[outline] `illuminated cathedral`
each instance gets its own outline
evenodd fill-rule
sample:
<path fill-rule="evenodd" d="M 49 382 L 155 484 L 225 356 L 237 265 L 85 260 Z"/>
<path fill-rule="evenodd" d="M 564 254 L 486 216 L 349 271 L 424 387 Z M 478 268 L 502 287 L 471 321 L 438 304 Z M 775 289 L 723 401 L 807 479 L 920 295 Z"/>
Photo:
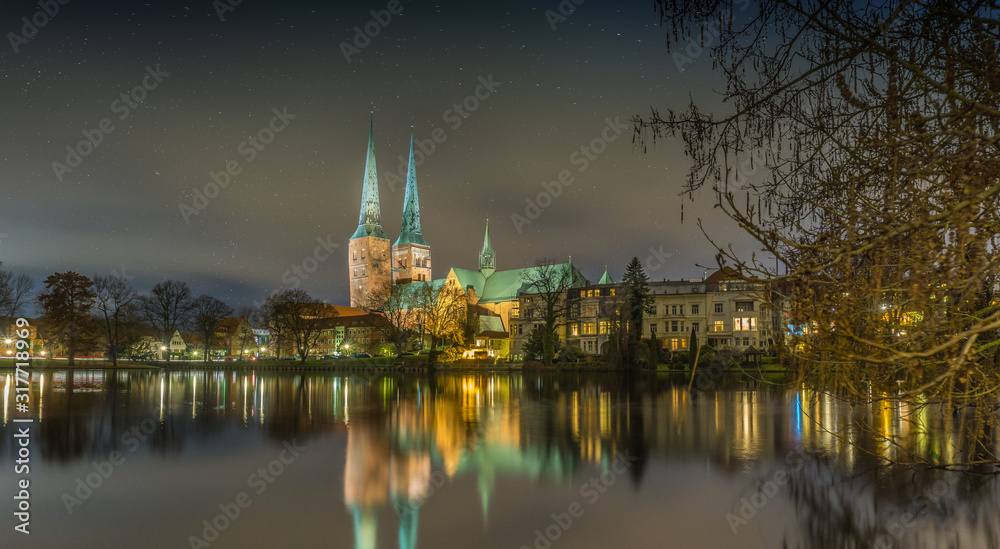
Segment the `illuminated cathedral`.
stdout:
<path fill-rule="evenodd" d="M 479 254 L 479 270 L 451 268 L 445 278 L 434 280 L 431 275 L 432 263 L 430 246 L 422 235 L 415 160 L 412 134 L 406 182 L 401 234 L 392 246 L 382 227 L 373 132 L 373 127 L 370 123 L 366 164 L 362 192 L 359 225 L 349 242 L 348 255 L 351 307 L 364 307 L 372 292 L 392 282 L 397 283 L 431 284 L 436 289 L 449 285 L 461 290 L 470 305 L 477 305 L 489 312 L 484 330 L 495 333 L 510 331 L 509 318 L 516 307 L 519 292 L 531 293 L 531 289 L 525 287 L 525 280 L 532 279 L 531 272 L 539 267 L 505 270 L 497 270 L 496 255 L 490 239 L 489 223 L 487 219 L 483 246 Z M 571 262 L 554 266 L 565 273 L 572 286 L 586 286 L 588 281 Z"/>

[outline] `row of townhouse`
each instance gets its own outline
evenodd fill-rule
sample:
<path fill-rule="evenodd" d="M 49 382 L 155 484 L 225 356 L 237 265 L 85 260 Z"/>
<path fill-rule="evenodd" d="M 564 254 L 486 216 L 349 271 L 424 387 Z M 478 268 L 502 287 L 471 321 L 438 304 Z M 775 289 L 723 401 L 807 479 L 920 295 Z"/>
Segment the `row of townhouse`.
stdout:
<path fill-rule="evenodd" d="M 767 350 L 775 343 L 774 317 L 767 305 L 768 286 L 764 283 L 750 283 L 736 279 L 721 270 L 704 279 L 651 281 L 648 285 L 654 301 L 643 322 L 643 338 L 654 336 L 661 341 L 664 348 L 674 351 L 687 351 L 692 331 L 701 343 L 742 351 L 750 349 Z M 568 315 L 556 332 L 562 342 L 579 347 L 585 355 L 599 355 L 607 352 L 612 328 L 612 319 L 623 300 L 623 284 L 613 282 L 605 273 L 600 283 L 566 289 Z M 511 360 L 522 360 L 524 346 L 532 330 L 544 323 L 538 310 L 539 298 L 523 291 L 519 296 L 519 304 L 511 313 Z"/>

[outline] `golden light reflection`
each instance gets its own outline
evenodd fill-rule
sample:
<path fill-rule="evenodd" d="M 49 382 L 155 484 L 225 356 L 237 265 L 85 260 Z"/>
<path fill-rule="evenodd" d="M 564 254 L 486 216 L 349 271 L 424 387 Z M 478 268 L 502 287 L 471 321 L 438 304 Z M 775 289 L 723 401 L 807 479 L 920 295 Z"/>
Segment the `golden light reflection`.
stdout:
<path fill-rule="evenodd" d="M 39 387 L 38 420 L 40 424 L 43 420 L 44 401 L 45 387 L 45 373 L 40 376 Z"/>
<path fill-rule="evenodd" d="M 4 390 L 4 418 L 3 422 L 6 427 L 9 417 L 9 397 L 11 381 L 11 376 L 9 373 L 6 377 L 5 389 Z"/>
<path fill-rule="evenodd" d="M 197 415 L 197 377 L 192 375 L 192 419 L 196 419 Z"/>

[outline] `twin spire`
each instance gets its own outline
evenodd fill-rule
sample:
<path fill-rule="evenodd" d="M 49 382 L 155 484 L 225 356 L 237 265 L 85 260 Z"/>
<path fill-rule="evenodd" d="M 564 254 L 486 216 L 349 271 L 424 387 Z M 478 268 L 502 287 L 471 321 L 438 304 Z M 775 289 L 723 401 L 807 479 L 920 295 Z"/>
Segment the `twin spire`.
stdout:
<path fill-rule="evenodd" d="M 370 236 L 388 239 L 382 228 L 381 220 L 377 173 L 373 134 L 373 120 L 370 119 L 369 139 L 359 221 L 359 226 L 352 239 Z M 395 244 L 397 246 L 411 243 L 425 246 L 429 246 L 422 236 L 416 174 L 416 164 L 414 159 L 413 137 L 411 133 L 409 164 L 405 192 L 401 233 Z"/>
<path fill-rule="evenodd" d="M 414 158 L 414 150 L 413 137 L 411 132 L 408 170 L 405 191 L 401 233 L 394 246 L 410 244 L 428 245 L 422 236 L 420 218 L 420 212 L 417 186 L 416 165 Z"/>
<path fill-rule="evenodd" d="M 370 126 L 368 147 L 359 222 L 359 226 L 352 239 L 370 236 L 388 239 L 382 228 L 380 210 L 377 172 L 373 138 L 373 120 L 370 119 Z"/>

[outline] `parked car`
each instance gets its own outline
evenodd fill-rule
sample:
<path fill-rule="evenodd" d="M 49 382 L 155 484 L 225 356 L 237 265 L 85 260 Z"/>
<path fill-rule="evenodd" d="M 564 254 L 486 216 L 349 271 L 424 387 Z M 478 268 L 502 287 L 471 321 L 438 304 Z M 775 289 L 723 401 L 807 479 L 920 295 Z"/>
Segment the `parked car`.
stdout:
<path fill-rule="evenodd" d="M 356 353 L 351 357 L 354 358 L 372 358 L 370 354 L 362 352 L 363 353 Z"/>

